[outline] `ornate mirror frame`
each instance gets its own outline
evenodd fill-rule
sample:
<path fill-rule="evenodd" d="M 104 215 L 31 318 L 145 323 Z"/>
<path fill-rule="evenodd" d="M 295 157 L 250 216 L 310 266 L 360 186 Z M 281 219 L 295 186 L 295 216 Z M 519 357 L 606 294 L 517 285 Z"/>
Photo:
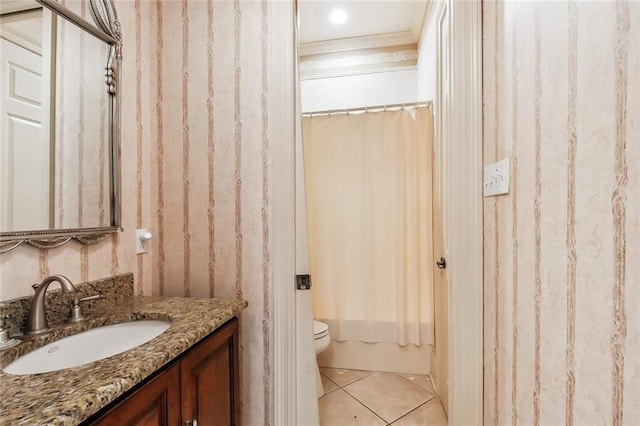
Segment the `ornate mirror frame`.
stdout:
<path fill-rule="evenodd" d="M 109 45 L 109 53 L 105 67 L 106 89 L 109 96 L 109 120 L 110 126 L 108 138 L 108 143 L 110 147 L 110 181 L 112 190 L 110 194 L 109 203 L 111 218 L 111 226 L 105 227 L 31 231 L 5 232 L 0 233 L 0 253 L 8 252 L 24 243 L 43 249 L 58 247 L 73 239 L 84 244 L 97 243 L 105 239 L 112 233 L 121 231 L 120 178 L 120 103 L 119 88 L 122 54 L 122 39 L 120 25 L 113 0 L 87 0 L 91 14 L 96 26 L 91 24 L 81 17 L 63 6 L 55 0 L 35 0 L 40 4 L 71 22 L 83 30 Z"/>

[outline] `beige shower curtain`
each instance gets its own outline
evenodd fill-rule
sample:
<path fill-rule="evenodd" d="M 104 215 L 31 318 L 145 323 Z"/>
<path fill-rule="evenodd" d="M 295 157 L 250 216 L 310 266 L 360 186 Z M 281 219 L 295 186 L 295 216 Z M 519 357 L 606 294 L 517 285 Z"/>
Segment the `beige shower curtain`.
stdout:
<path fill-rule="evenodd" d="M 396 342 L 401 345 L 433 344 L 432 229 L 432 144 L 433 122 L 430 106 L 406 110 L 303 117 L 303 143 L 313 300 L 315 318 L 328 323 L 332 339 L 371 342 Z"/>

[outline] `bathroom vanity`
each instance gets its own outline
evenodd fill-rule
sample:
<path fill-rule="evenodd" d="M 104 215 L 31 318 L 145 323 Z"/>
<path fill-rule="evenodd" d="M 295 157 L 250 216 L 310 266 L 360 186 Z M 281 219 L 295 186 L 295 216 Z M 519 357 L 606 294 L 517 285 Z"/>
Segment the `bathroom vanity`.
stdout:
<path fill-rule="evenodd" d="M 107 425 L 165 425 L 181 424 L 192 425 L 231 425 L 238 424 L 239 409 L 238 398 L 238 352 L 237 319 L 234 318 L 190 349 L 184 354 L 154 374 L 139 387 L 128 392 L 104 410 L 97 414 L 97 420 L 90 419 L 84 424 Z"/>
<path fill-rule="evenodd" d="M 84 310 L 87 319 L 74 323 L 65 321 L 73 298 L 63 292 L 52 291 L 47 294 L 48 316 L 52 330 L 41 335 L 20 337 L 20 344 L 0 352 L 0 425 L 33 425 L 48 424 L 71 425 L 86 424 L 117 425 L 238 424 L 239 407 L 238 316 L 247 305 L 245 301 L 236 299 L 133 296 L 133 275 L 126 274 L 77 286 L 78 298 L 100 293 L 102 299 L 91 301 Z M 75 367 L 38 374 L 14 375 L 3 371 L 9 364 L 23 355 L 68 336 L 110 325 L 139 320 L 157 320 L 171 322 L 167 330 L 145 343 L 104 359 Z M 29 307 L 29 298 L 5 301 L 2 312 L 11 326 L 12 337 L 25 326 Z"/>
<path fill-rule="evenodd" d="M 239 403 L 238 316 L 248 303 L 239 299 L 160 297 L 133 296 L 133 274 L 126 274 L 76 286 L 64 276 L 50 276 L 34 288 L 36 295 L 0 303 L 0 425 L 76 425 L 80 424 L 123 425 L 230 425 L 238 423 Z M 0 193 L 11 195 L 0 200 L 0 255 L 26 244 L 45 250 L 74 241 L 84 244 L 96 244 L 121 231 L 120 128 L 122 34 L 113 0 L 85 0 L 65 3 L 54 0 L 23 0 L 3 3 L 3 13 L 10 14 L 13 31 L 3 31 L 3 36 L 11 35 L 10 49 L 15 68 L 1 79 L 20 82 L 19 102 L 0 102 L 0 125 L 13 124 L 11 137 L 0 140 L 0 151 L 16 148 L 15 155 L 0 156 L 0 167 L 10 179 L 0 179 Z M 144 323 L 163 322 L 165 328 L 144 341 L 129 342 L 123 350 L 107 352 L 136 333 L 123 323 Z M 14 114 L 17 105 L 32 104 L 26 116 Z M 106 328 L 126 331 L 111 338 L 102 337 Z M 26 364 L 25 370 L 4 370 L 17 360 Z M 108 350 L 87 361 L 77 354 L 95 356 L 98 347 Z M 47 290 L 54 281 L 63 287 L 65 292 Z M 67 366 L 56 362 L 75 360 Z M 32 40 L 40 40 L 35 50 Z"/>

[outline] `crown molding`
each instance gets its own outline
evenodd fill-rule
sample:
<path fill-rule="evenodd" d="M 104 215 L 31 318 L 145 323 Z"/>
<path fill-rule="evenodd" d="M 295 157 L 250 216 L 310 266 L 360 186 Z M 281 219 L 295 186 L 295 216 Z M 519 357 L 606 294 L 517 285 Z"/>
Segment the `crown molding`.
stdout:
<path fill-rule="evenodd" d="M 434 0 L 429 0 L 425 1 L 416 1 L 416 12 L 415 17 L 411 31 L 413 33 L 415 41 L 419 43 L 421 39 L 428 21 L 429 14 L 433 7 Z"/>
<path fill-rule="evenodd" d="M 443 9 L 445 5 L 446 0 L 430 0 L 425 6 L 424 10 L 417 43 L 419 50 L 427 36 L 429 29 L 432 25 L 436 25 L 437 20 L 441 14 Z"/>
<path fill-rule="evenodd" d="M 300 76 L 301 80 L 381 72 L 415 68 L 418 58 L 417 44 L 371 49 L 362 49 L 354 51 L 331 53 L 301 57 L 299 65 Z"/>
<path fill-rule="evenodd" d="M 301 43 L 299 52 L 301 56 L 306 56 L 364 49 L 378 48 L 401 45 L 413 44 L 417 42 L 417 38 L 412 31 L 401 31 L 392 33 L 378 34 L 366 36 L 345 38 L 332 40 L 306 43 Z"/>

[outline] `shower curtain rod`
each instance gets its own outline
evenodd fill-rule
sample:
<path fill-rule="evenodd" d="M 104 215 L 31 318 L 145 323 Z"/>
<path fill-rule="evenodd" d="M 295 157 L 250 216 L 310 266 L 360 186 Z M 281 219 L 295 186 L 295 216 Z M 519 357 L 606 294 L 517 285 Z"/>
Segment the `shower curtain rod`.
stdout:
<path fill-rule="evenodd" d="M 422 102 L 416 102 L 392 104 L 385 105 L 367 106 L 351 108 L 306 112 L 302 113 L 302 117 L 310 117 L 323 115 L 344 114 L 348 114 L 354 112 L 363 112 L 383 110 L 399 108 L 424 107 L 428 107 L 432 106 L 432 101 L 424 101 Z"/>

